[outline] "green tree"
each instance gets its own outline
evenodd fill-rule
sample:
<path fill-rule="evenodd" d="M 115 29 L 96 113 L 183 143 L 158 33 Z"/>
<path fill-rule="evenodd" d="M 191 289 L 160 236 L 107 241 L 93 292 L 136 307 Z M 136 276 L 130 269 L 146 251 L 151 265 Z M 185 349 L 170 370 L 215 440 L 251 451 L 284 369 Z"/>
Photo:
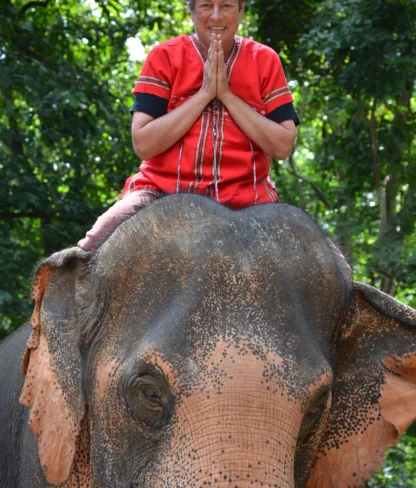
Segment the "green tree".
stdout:
<path fill-rule="evenodd" d="M 270 2 L 259 0 L 255 5 L 259 13 L 258 36 L 283 54 L 287 67 L 287 72 L 297 85 L 297 94 L 305 128 L 301 127 L 297 150 L 279 171 L 286 170 L 296 177 L 297 183 L 286 189 L 288 199 L 317 215 L 324 225 L 338 234 L 341 246 L 348 254 L 358 277 L 371 283 L 411 304 L 416 305 L 415 293 L 416 261 L 413 253 L 416 209 L 415 191 L 416 175 L 415 154 L 415 95 L 414 74 L 416 70 L 416 3 L 402 0 L 386 0 L 304 1 L 295 5 L 280 1 Z M 297 23 L 298 11 L 302 12 Z"/>
<path fill-rule="evenodd" d="M 1 88 L 0 113 L 0 264 L 4 278 L 0 285 L 0 336 L 17 327 L 30 315 L 29 291 L 28 286 L 32 269 L 39 258 L 66 246 L 74 245 L 104 208 L 115 200 L 123 185 L 125 178 L 137 168 L 139 162 L 132 152 L 129 132 L 130 120 L 128 109 L 132 102 L 131 89 L 139 68 L 128 61 L 126 39 L 135 36 L 140 28 L 146 42 L 154 43 L 163 36 L 173 35 L 172 21 L 177 22 L 178 28 L 184 23 L 185 10 L 179 2 L 173 2 L 162 9 L 156 9 L 151 1 L 126 2 L 115 0 L 92 2 L 70 0 L 25 2 L 17 0 L 3 4 L 0 25 L 0 84 Z"/>

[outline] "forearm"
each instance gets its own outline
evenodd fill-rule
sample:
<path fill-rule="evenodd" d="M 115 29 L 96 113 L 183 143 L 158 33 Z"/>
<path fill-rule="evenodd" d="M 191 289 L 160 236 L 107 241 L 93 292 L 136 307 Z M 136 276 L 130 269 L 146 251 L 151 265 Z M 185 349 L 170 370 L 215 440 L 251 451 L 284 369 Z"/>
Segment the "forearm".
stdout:
<path fill-rule="evenodd" d="M 132 127 L 133 146 L 136 153 L 141 159 L 149 159 L 160 154 L 176 143 L 182 136 L 186 134 L 201 114 L 210 100 L 209 96 L 201 90 L 180 106 L 172 111 L 158 118 L 153 120 L 144 126 L 139 128 Z"/>
<path fill-rule="evenodd" d="M 275 122 L 263 116 L 254 110 L 242 100 L 231 92 L 229 92 L 224 96 L 222 101 L 238 126 L 250 140 L 256 143 L 265 153 L 274 158 L 282 160 L 286 158 L 290 155 L 296 134 L 295 126 L 291 122 L 284 125 Z"/>

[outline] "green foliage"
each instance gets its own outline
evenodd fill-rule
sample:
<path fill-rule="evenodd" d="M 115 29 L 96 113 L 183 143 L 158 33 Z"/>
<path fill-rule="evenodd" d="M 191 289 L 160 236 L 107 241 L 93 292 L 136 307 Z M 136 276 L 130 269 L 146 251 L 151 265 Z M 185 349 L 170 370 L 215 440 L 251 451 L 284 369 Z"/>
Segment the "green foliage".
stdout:
<path fill-rule="evenodd" d="M 135 36 L 140 25 L 147 26 L 146 2 L 139 3 L 139 10 L 132 9 L 125 1 L 80 2 L 72 0 L 62 0 L 55 2 L 12 2 L 7 4 L 1 17 L 0 34 L 0 84 L 2 89 L 0 123 L 0 216 L 2 223 L 0 234 L 1 263 L 3 275 L 9 277 L 0 284 L 0 336 L 15 328 L 29 316 L 28 283 L 33 267 L 40 257 L 67 246 L 74 245 L 104 208 L 115 200 L 126 177 L 137 168 L 138 162 L 131 149 L 129 130 L 130 120 L 128 109 L 132 102 L 131 91 L 136 74 L 128 59 L 125 43 L 128 37 Z"/>
<path fill-rule="evenodd" d="M 261 38 L 283 53 L 287 74 L 296 87 L 295 93 L 303 124 L 300 128 L 295 151 L 289 160 L 275 167 L 283 199 L 304 208 L 316 216 L 329 231 L 337 235 L 340 243 L 353 265 L 356 278 L 370 283 L 414 306 L 416 302 L 414 292 L 416 261 L 413 251 L 416 209 L 414 185 L 416 179 L 414 74 L 416 70 L 416 3 L 399 0 L 375 0 L 371 2 L 360 0 L 314 2 L 307 1 L 295 6 L 287 2 L 260 2 L 255 2 L 260 22 L 258 33 Z M 292 41 L 287 46 L 288 27 L 294 22 L 299 8 L 302 12 L 297 26 L 292 31 Z M 287 180 L 287 171 L 295 178 Z"/>
<path fill-rule="evenodd" d="M 366 484 L 368 488 L 408 488 L 416 486 L 416 437 L 408 435 L 403 437 L 387 454 L 385 464 L 381 472 Z"/>

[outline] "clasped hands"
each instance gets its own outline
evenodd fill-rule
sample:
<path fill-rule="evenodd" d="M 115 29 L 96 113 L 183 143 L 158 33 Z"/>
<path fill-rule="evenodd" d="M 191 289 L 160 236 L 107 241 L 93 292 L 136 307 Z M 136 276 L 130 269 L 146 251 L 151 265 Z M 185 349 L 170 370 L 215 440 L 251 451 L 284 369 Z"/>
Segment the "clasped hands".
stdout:
<path fill-rule="evenodd" d="M 223 46 L 222 45 L 221 34 L 212 34 L 210 45 L 208 52 L 207 59 L 204 66 L 204 76 L 201 91 L 208 97 L 210 101 L 216 97 L 222 102 L 224 103 L 227 96 L 231 94 L 228 83 L 227 70 L 225 63 Z"/>

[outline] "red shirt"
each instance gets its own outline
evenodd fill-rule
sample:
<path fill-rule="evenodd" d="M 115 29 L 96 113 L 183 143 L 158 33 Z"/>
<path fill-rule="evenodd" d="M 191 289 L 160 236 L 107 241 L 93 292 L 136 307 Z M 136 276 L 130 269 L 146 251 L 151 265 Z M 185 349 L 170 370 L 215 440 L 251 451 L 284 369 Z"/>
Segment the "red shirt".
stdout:
<path fill-rule="evenodd" d="M 169 194 L 190 192 L 208 196 L 232 208 L 240 208 L 256 204 L 273 202 L 279 200 L 270 176 L 271 158 L 243 133 L 220 101 L 215 98 L 206 108 L 190 130 L 176 143 L 163 153 L 142 163 L 138 173 L 127 179 L 121 198 L 132 191 L 147 188 L 164 191 Z M 205 57 L 197 38 L 193 35 L 174 38 L 155 47 L 149 54 L 134 88 L 135 96 L 139 93 L 155 95 L 168 101 L 167 112 L 172 111 L 194 95 L 202 86 Z M 227 62 L 229 84 L 230 90 L 261 115 L 266 116 L 279 107 L 293 101 L 279 57 L 272 49 L 257 42 L 236 36 L 234 48 Z"/>

